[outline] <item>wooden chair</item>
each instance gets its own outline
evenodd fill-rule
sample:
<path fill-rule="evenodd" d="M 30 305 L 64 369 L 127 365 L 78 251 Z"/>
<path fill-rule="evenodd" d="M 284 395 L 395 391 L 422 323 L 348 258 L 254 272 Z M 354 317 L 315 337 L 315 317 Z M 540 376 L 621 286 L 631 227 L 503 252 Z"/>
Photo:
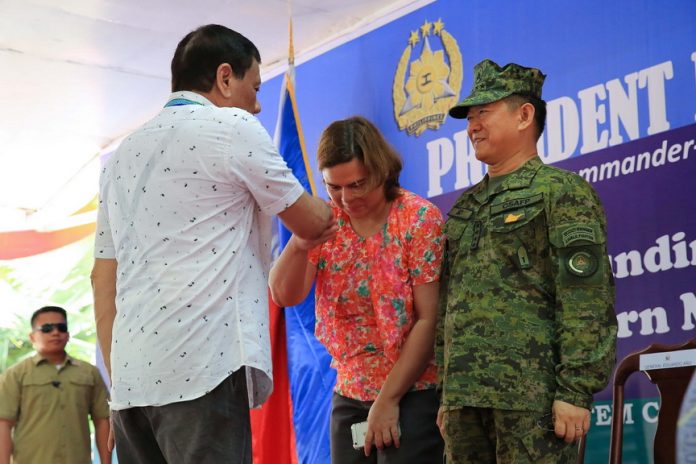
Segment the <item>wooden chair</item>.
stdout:
<path fill-rule="evenodd" d="M 645 370 L 644 372 L 652 383 L 657 385 L 660 396 L 660 409 L 658 415 L 658 423 L 654 443 L 659 446 L 653 446 L 654 464 L 672 464 L 676 462 L 676 429 L 680 406 L 694 371 L 694 366 Z M 613 385 L 613 409 L 611 429 L 610 458 L 610 464 L 620 464 L 622 460 L 622 450 L 624 403 L 624 386 L 628 377 L 635 372 L 640 370 L 640 356 L 646 354 L 670 352 L 696 348 L 696 337 L 680 345 L 674 345 L 652 344 L 643 350 L 629 354 L 618 365 L 615 374 Z"/>
<path fill-rule="evenodd" d="M 586 437 L 582 437 L 578 443 L 578 457 L 576 463 L 579 464 L 584 464 L 584 459 L 586 443 Z"/>

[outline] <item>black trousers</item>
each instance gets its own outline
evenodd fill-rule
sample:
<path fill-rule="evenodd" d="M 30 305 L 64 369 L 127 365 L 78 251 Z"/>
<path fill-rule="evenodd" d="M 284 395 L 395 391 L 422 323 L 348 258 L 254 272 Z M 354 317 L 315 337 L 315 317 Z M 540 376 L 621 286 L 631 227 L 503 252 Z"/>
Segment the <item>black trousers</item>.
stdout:
<path fill-rule="evenodd" d="M 241 368 L 226 379 L 209 393 L 197 399 L 160 406 L 136 407 L 112 412 L 118 460 L 120 464 L 196 464 L 217 463 L 252 464 L 252 448 L 245 368 Z"/>
<path fill-rule="evenodd" d="M 352 446 L 352 437 L 350 428 L 353 423 L 365 421 L 372 403 L 348 398 L 333 393 L 331 421 L 331 464 L 438 464 L 443 462 L 444 442 L 436 423 L 439 402 L 434 389 L 409 392 L 403 396 L 399 404 L 399 420 L 401 432 L 399 449 L 392 446 L 379 450 L 374 448 L 369 457 L 365 457 L 363 449 L 355 450 Z"/>

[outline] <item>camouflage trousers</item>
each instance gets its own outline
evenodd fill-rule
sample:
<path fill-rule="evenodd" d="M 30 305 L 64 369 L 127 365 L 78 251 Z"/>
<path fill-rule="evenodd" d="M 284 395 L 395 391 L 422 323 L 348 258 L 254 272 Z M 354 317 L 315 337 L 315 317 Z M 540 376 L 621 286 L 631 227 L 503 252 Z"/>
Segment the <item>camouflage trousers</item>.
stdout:
<path fill-rule="evenodd" d="M 540 412 L 511 411 L 494 409 L 465 407 L 446 411 L 443 418 L 445 435 L 446 464 L 485 464 L 489 463 L 518 464 L 530 463 L 541 464 L 568 464 L 576 462 L 578 453 L 577 444 L 567 444 L 555 436 L 549 414 Z"/>

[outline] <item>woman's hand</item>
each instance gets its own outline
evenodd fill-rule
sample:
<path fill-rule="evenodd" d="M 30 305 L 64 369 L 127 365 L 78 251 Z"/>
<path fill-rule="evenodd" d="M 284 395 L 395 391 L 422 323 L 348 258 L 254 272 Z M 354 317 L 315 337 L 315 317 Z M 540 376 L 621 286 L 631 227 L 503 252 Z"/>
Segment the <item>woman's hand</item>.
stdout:
<path fill-rule="evenodd" d="M 368 429 L 365 438 L 365 444 L 364 449 L 366 457 L 370 455 L 372 445 L 379 449 L 393 445 L 397 448 L 400 446 L 398 425 L 399 421 L 399 403 L 378 397 L 373 404 L 369 411 L 367 420 L 368 424 Z"/>
<path fill-rule="evenodd" d="M 436 423 L 443 439 L 445 438 L 444 418 L 445 410 L 443 406 L 440 406 L 438 410 L 436 421 Z"/>

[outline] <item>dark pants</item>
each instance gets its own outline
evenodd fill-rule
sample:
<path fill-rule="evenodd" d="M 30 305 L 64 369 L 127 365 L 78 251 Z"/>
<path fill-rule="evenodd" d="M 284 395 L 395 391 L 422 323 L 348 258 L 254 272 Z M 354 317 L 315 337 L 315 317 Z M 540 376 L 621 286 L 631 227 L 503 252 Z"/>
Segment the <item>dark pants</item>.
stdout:
<path fill-rule="evenodd" d="M 485 408 L 466 407 L 445 412 L 444 418 L 447 464 L 493 464 L 498 463 L 533 464 L 571 464 L 576 462 L 578 453 L 578 444 L 568 444 L 555 436 L 549 413 L 510 411 Z"/>
<path fill-rule="evenodd" d="M 112 412 L 118 460 L 120 464 L 156 464 L 160 463 L 183 464 L 229 463 L 234 464 L 252 464 L 251 435 L 245 369 L 241 368 L 226 379 L 209 393 L 197 399 L 154 407 L 136 407 Z"/>
<path fill-rule="evenodd" d="M 399 420 L 401 432 L 399 449 L 392 446 L 379 450 L 373 449 L 369 457 L 364 456 L 364 449 L 355 450 L 352 445 L 351 424 L 366 420 L 372 402 L 359 401 L 334 394 L 331 418 L 331 464 L 437 464 L 443 462 L 444 443 L 436 423 L 438 400 L 435 390 L 412 391 L 403 396 L 399 404 Z"/>

